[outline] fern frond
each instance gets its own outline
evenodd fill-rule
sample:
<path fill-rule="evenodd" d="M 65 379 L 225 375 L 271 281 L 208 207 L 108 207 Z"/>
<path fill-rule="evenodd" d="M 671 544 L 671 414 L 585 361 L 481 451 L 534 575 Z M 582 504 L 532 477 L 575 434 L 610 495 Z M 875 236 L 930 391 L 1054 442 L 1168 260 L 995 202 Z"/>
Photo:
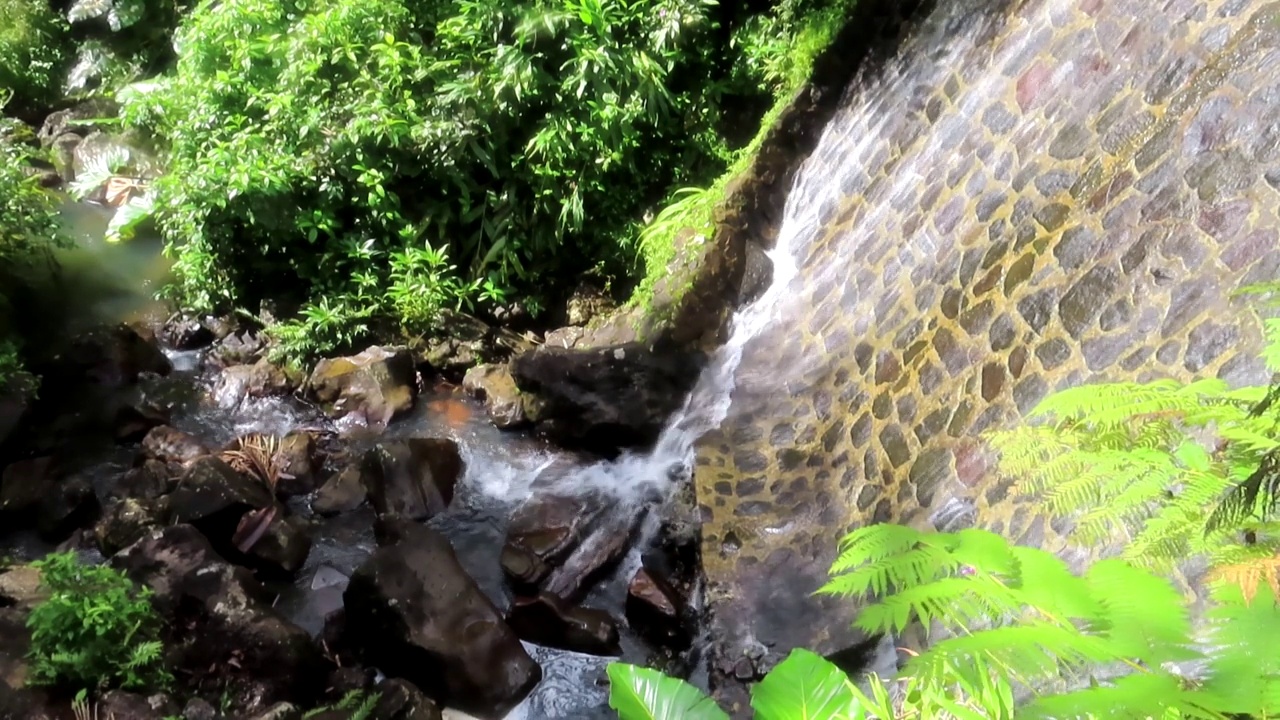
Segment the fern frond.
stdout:
<path fill-rule="evenodd" d="M 1276 554 L 1268 548 L 1266 555 L 1212 568 L 1209 574 L 1209 579 L 1237 586 L 1242 591 L 1244 604 L 1250 605 L 1257 594 L 1259 587 L 1265 583 L 1271 590 L 1273 595 L 1280 595 L 1280 554 Z"/>

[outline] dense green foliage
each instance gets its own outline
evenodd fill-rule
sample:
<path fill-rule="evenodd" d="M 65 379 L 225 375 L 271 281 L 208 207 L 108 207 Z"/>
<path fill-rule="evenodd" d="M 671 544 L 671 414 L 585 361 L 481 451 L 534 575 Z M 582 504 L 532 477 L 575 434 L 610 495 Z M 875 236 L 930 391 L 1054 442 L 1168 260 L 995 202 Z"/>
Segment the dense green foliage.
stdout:
<path fill-rule="evenodd" d="M 708 84 L 677 82 L 703 62 L 698 51 L 711 29 L 705 4 L 691 0 L 524 2 L 413 0 L 346 1 L 329 3 L 234 0 L 199 5 L 179 30 L 176 72 L 129 96 L 129 120 L 152 128 L 169 143 L 169 174 L 157 187 L 159 220 L 176 253 L 183 300 L 197 308 L 251 302 L 289 288 L 312 305 L 313 330 L 357 325 L 379 314 L 398 316 L 415 332 L 429 326 L 440 306 L 547 286 L 548 279 L 617 266 L 627 259 L 618 242 L 645 203 L 714 158 Z M 312 342 L 333 343 L 344 337 L 310 334 Z"/>
<path fill-rule="evenodd" d="M 0 0 L 0 110 L 7 112 L 25 112 L 42 107 L 60 94 L 69 51 L 69 45 L 66 22 L 51 9 L 47 0 Z"/>
<path fill-rule="evenodd" d="M 1250 600 L 1235 583 L 1216 583 L 1204 631 L 1195 632 L 1185 598 L 1167 581 L 1118 558 L 1097 561 L 1083 575 L 1074 575 L 1062 559 L 1041 549 L 1013 546 L 998 535 L 977 529 L 934 535 L 898 525 L 876 525 L 856 531 L 843 540 L 841 555 L 833 567 L 833 580 L 822 592 L 873 599 L 858 616 L 857 625 L 870 632 L 898 632 L 917 620 L 942 637 L 908 661 L 901 674 L 912 684 L 923 717 L 1130 717 L 1225 718 L 1240 714 L 1266 718 L 1280 711 L 1280 658 L 1271 650 L 1280 639 L 1280 621 L 1275 594 L 1264 584 Z"/>
<path fill-rule="evenodd" d="M 51 554 L 33 565 L 41 571 L 41 585 L 49 597 L 33 609 L 27 622 L 32 632 L 30 658 L 31 682 L 37 684 L 64 684 L 71 687 L 146 689 L 165 685 L 170 678 L 162 663 L 162 645 L 158 638 L 162 621 L 150 603 L 150 589 L 137 587 L 119 571 L 106 566 L 84 565 L 73 552 Z"/>
<path fill-rule="evenodd" d="M 10 294 L 30 278 L 37 265 L 48 261 L 50 249 L 62 241 L 53 198 L 39 187 L 38 181 L 27 173 L 28 152 L 21 147 L 0 139 L 0 387 L 4 386 L 13 375 L 21 369 L 20 355 L 21 343 L 14 327 Z"/>
<path fill-rule="evenodd" d="M 66 88 L 73 93 L 96 90 L 112 91 L 127 82 L 159 72 L 172 60 L 171 35 L 178 22 L 182 6 L 187 4 L 181 0 L 73 0 L 66 11 L 67 19 L 86 36 L 76 49 L 76 59 L 66 78 Z"/>

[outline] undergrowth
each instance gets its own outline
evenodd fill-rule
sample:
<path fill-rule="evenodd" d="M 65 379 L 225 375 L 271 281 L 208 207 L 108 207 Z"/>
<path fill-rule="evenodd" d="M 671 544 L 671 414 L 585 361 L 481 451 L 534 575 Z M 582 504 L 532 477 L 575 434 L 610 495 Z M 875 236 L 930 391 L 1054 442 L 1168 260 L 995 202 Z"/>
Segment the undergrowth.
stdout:
<path fill-rule="evenodd" d="M 25 114 L 41 110 L 58 97 L 70 51 L 70 40 L 66 21 L 53 11 L 46 0 L 0 0 L 0 110 L 8 114 Z"/>
<path fill-rule="evenodd" d="M 73 552 L 53 553 L 32 565 L 41 572 L 41 586 L 48 597 L 33 608 L 26 624 L 31 630 L 30 683 L 40 685 L 58 684 L 70 687 L 153 689 L 165 686 L 171 680 L 162 660 L 163 647 L 159 638 L 162 621 L 150 603 L 151 589 L 137 587 L 119 571 L 107 566 L 86 566 Z"/>

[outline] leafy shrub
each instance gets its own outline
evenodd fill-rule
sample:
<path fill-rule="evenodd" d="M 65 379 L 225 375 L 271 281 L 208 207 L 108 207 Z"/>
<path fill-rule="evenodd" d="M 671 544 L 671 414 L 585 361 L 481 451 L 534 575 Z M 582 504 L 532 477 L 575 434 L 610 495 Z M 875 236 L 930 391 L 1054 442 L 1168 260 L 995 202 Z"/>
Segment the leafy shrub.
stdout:
<path fill-rule="evenodd" d="M 120 572 L 107 566 L 87 566 L 72 552 L 51 554 L 33 565 L 41 571 L 41 584 L 49 597 L 33 609 L 27 623 L 32 631 L 31 652 L 31 683 L 36 684 L 65 684 L 72 687 L 147 689 L 165 685 L 171 679 L 162 664 L 162 645 L 158 638 L 162 622 L 149 601 L 150 588 L 138 588 Z"/>
<path fill-rule="evenodd" d="M 40 188 L 35 178 L 27 175 L 28 154 L 25 149 L 0 139 L 0 386 L 21 369 L 20 354 L 21 344 L 12 313 L 10 294 L 31 278 L 35 264 L 49 261 L 49 249 L 65 242 L 58 225 L 57 212 L 53 197 Z"/>
<path fill-rule="evenodd" d="M 162 71 L 172 60 L 171 36 L 180 16 L 180 5 L 174 0 L 73 0 L 67 10 L 67 18 L 78 31 L 78 36 L 89 36 L 76 47 L 76 59 L 68 75 L 66 86 L 68 91 L 74 93 L 97 89 L 113 91 L 126 83 Z"/>
<path fill-rule="evenodd" d="M 66 23 L 52 10 L 47 0 L 0 0 L 0 78 L 0 109 L 12 113 L 25 113 L 37 111 L 57 96 L 60 91 L 69 47 Z"/>
<path fill-rule="evenodd" d="M 555 4 L 490 0 L 342 0 L 330 3 L 229 0 L 198 6 L 178 31 L 179 55 L 174 73 L 132 92 L 125 111 L 130 123 L 153 128 L 169 142 L 169 174 L 157 184 L 157 219 L 176 256 L 180 298 L 194 307 L 251 303 L 287 291 L 319 312 L 303 314 L 302 329 L 285 330 L 286 342 L 307 335 L 318 348 L 337 341 L 378 315 L 428 325 L 439 307 L 499 298 L 514 291 L 544 301 L 561 284 L 597 267 L 626 269 L 633 249 L 627 239 L 644 206 L 660 199 L 671 185 L 721 168 L 711 127 L 714 103 L 703 83 L 688 83 L 686 77 L 710 74 L 700 46 L 710 35 L 707 7 L 702 0 L 569 0 Z"/>
<path fill-rule="evenodd" d="M 860 694 L 841 670 L 814 653 L 796 649 L 752 689 L 752 705 L 759 720 L 818 720 L 853 717 L 856 699 Z M 623 663 L 611 663 L 608 668 L 610 683 L 610 706 L 617 711 L 621 720 L 727 720 L 728 716 L 713 700 L 682 680 L 665 676 L 660 672 Z"/>

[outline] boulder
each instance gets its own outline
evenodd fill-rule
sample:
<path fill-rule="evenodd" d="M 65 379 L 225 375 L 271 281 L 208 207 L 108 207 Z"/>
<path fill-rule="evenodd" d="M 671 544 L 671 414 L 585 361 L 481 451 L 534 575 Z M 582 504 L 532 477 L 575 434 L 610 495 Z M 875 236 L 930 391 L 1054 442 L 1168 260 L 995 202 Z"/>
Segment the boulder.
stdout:
<path fill-rule="evenodd" d="M 168 346 L 180 351 L 187 351 L 200 349 L 211 345 L 215 339 L 215 333 L 196 316 L 185 314 L 177 314 L 168 319 L 159 330 L 159 339 Z"/>
<path fill-rule="evenodd" d="M 679 650 L 687 647 L 690 639 L 682 618 L 683 600 L 673 587 L 664 579 L 640 567 L 629 582 L 625 608 L 628 625 L 644 638 L 658 645 Z"/>
<path fill-rule="evenodd" d="M 309 383 L 311 393 L 333 417 L 354 417 L 371 426 L 382 426 L 412 408 L 416 391 L 416 371 L 411 353 L 402 349 L 389 349 L 375 346 L 351 357 L 322 360 L 313 371 Z"/>
<path fill-rule="evenodd" d="M 695 353 L 669 351 L 636 343 L 626 345 L 588 350 L 543 347 L 515 358 L 511 365 L 512 374 L 519 389 L 535 398 L 524 409 L 540 431 L 560 443 L 612 454 L 623 448 L 653 444 L 671 413 L 681 408 L 698 375 L 702 357 Z"/>
<path fill-rule="evenodd" d="M 380 443 L 366 453 L 363 459 L 363 477 L 370 502 L 378 515 L 395 514 L 415 520 L 423 520 L 442 512 L 452 501 L 455 486 L 465 467 L 456 442 L 448 439 L 413 438 Z"/>
<path fill-rule="evenodd" d="M 227 408 L 239 407 L 246 399 L 255 399 L 291 395 L 299 388 L 305 379 L 263 358 L 252 364 L 233 365 L 225 368 L 220 373 L 212 391 L 212 395 L 220 406 Z"/>
<path fill-rule="evenodd" d="M 40 587 L 41 575 L 39 570 L 29 565 L 19 565 L 10 568 L 0 573 L 0 607 L 15 607 L 28 610 L 45 598 L 48 594 Z"/>
<path fill-rule="evenodd" d="M 69 476 L 58 482 L 45 493 L 37 507 L 35 519 L 37 531 L 42 538 L 50 542 L 59 542 L 64 540 L 76 530 L 94 522 L 101 511 L 101 505 L 92 485 L 86 478 L 79 476 Z"/>
<path fill-rule="evenodd" d="M 172 364 L 159 348 L 153 338 L 127 325 L 122 324 L 90 330 L 76 336 L 69 344 L 42 372 L 45 377 L 42 388 L 54 388 L 69 392 L 86 381 L 102 387 L 117 388 L 133 384 L 142 373 L 168 374 L 172 369 Z"/>
<path fill-rule="evenodd" d="M 132 544 L 156 528 L 165 526 L 169 519 L 169 503 L 168 498 L 153 499 L 125 497 L 113 501 L 108 504 L 94 529 L 94 534 L 99 550 L 107 557 Z"/>
<path fill-rule="evenodd" d="M 572 326 L 560 328 L 547 332 L 544 338 L 544 345 L 548 347 L 559 348 L 573 348 L 578 346 L 585 336 L 586 332 L 583 328 Z"/>
<path fill-rule="evenodd" d="M 149 404 L 139 403 L 126 403 L 117 407 L 114 422 L 114 436 L 116 441 L 122 443 L 132 443 L 141 441 L 154 428 L 168 424 L 170 420 L 170 413 L 163 409 Z"/>
<path fill-rule="evenodd" d="M 30 646 L 31 631 L 25 624 L 29 609 L 20 607 L 0 607 L 0 692 L 5 684 L 12 688 L 22 688 L 29 677 L 28 654 Z"/>
<path fill-rule="evenodd" d="M 522 399 L 509 369 L 506 365 L 494 364 L 487 364 L 474 367 L 467 371 L 463 381 L 463 389 L 484 402 L 487 415 L 492 423 L 497 427 L 505 429 L 519 426 L 526 421 Z"/>
<path fill-rule="evenodd" d="M 164 694 L 145 695 L 119 690 L 111 690 L 98 697 L 96 709 L 97 717 L 136 720 L 166 720 L 178 714 L 178 707 L 171 698 Z"/>
<path fill-rule="evenodd" d="M 166 425 L 162 425 L 149 431 L 143 439 L 141 445 L 144 457 L 157 460 L 165 463 L 184 464 L 202 456 L 210 455 L 210 449 L 194 436 Z"/>
<path fill-rule="evenodd" d="M 369 720 L 442 720 L 442 713 L 438 706 L 413 684 L 397 678 L 388 678 L 378 685 L 375 691 L 379 696 Z"/>
<path fill-rule="evenodd" d="M 571 326 L 586 326 L 605 317 L 616 310 L 617 304 L 610 296 L 600 289 L 588 284 L 582 284 L 576 288 L 566 302 L 565 309 L 565 322 Z"/>
<path fill-rule="evenodd" d="M 553 593 L 541 592 L 536 597 L 518 597 L 513 600 L 507 615 L 507 622 L 521 639 L 535 644 L 587 654 L 606 656 L 617 656 L 621 654 L 619 631 L 616 624 L 606 611 L 570 605 Z"/>
<path fill-rule="evenodd" d="M 119 115 L 120 104 L 111 99 L 100 95 L 83 100 L 71 107 L 50 113 L 45 119 L 37 134 L 40 144 L 44 147 L 50 147 L 55 139 L 68 132 L 82 137 L 101 127 L 89 121 L 105 118 L 113 118 Z"/>
<path fill-rule="evenodd" d="M 322 516 L 331 516 L 356 509 L 366 500 L 366 481 L 364 477 L 364 463 L 357 463 L 350 464 L 330 477 L 319 489 L 311 503 L 312 511 Z"/>
<path fill-rule="evenodd" d="M 273 595 L 253 580 L 248 570 L 231 565 L 216 552 L 205 537 L 192 526 L 179 524 L 153 531 L 112 558 L 111 563 L 154 591 L 153 603 L 168 622 L 166 644 L 171 669 L 177 677 L 197 678 L 206 687 L 223 687 L 234 705 L 245 710 L 262 709 L 280 701 L 309 702 L 317 698 L 331 667 L 307 632 L 279 616 L 272 607 Z"/>
<path fill-rule="evenodd" d="M 222 337 L 213 347 L 208 356 L 209 360 L 217 366 L 222 367 L 227 367 L 239 365 L 253 365 L 265 356 L 267 351 L 267 340 L 260 332 L 250 329 L 237 332 L 231 332 Z"/>
<path fill-rule="evenodd" d="M 277 503 L 270 489 L 260 480 L 243 475 L 218 458 L 210 456 L 192 461 L 175 491 L 168 496 L 172 522 L 191 524 L 205 534 L 218 552 L 236 562 L 247 564 L 274 575 L 291 575 L 303 566 L 312 545 L 308 530 L 300 521 L 286 516 L 286 509 Z"/>
<path fill-rule="evenodd" d="M 509 523 L 506 540 L 501 555 L 501 565 L 508 579 L 522 592 L 545 590 L 572 601 L 580 599 L 603 570 L 610 567 L 626 553 L 633 533 L 645 516 L 645 510 L 620 504 L 617 500 L 598 492 L 583 491 L 576 493 L 542 490 L 535 484 L 534 494 L 516 509 Z"/>
<path fill-rule="evenodd" d="M 7 466 L 0 475 L 0 512 L 19 513 L 36 506 L 58 479 L 55 457 L 44 456 L 16 462 Z"/>
<path fill-rule="evenodd" d="M 315 490 L 318 482 L 318 473 L 321 463 L 317 453 L 316 441 L 312 434 L 302 431 L 294 431 L 286 435 L 280 440 L 276 455 L 282 474 L 276 488 L 278 494 L 286 497 L 309 494 Z"/>
<path fill-rule="evenodd" d="M 380 668 L 389 676 L 407 679 L 443 706 L 457 708 L 484 720 L 498 720 L 521 701 L 541 679 L 541 668 L 532 660 L 496 608 L 463 569 L 448 541 L 435 531 L 402 518 L 386 517 L 379 519 L 376 529 L 380 547 L 353 575 L 344 595 L 347 637 L 361 648 L 368 663 Z"/>
<path fill-rule="evenodd" d="M 165 462 L 155 459 L 145 459 L 143 463 L 126 471 L 115 484 L 111 494 L 117 497 L 140 499 L 156 499 L 175 489 L 179 475 L 171 470 Z"/>

